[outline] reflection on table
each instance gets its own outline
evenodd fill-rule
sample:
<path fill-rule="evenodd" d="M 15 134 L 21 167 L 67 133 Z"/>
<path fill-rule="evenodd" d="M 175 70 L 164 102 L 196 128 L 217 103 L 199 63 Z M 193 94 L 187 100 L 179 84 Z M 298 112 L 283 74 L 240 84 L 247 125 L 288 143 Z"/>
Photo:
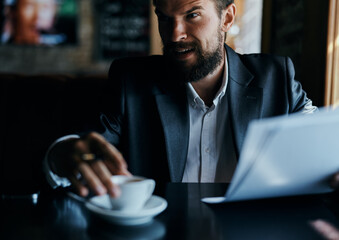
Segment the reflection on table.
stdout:
<path fill-rule="evenodd" d="M 338 227 L 337 215 L 339 216 L 336 197 L 331 195 L 306 196 L 222 204 L 214 206 L 206 205 L 199 200 L 203 197 L 218 196 L 225 194 L 227 184 L 192 184 L 170 183 L 165 186 L 158 186 L 156 193 L 168 201 L 168 208 L 150 223 L 142 226 L 126 227 L 113 225 L 90 213 L 81 202 L 67 196 L 64 191 L 55 191 L 51 193 L 41 193 L 37 203 L 23 199 L 1 199 L 1 219 L 3 223 L 1 226 L 0 239 L 85 239 L 202 239 L 323 239 L 312 228 L 309 222 L 318 219 L 324 219 Z"/>

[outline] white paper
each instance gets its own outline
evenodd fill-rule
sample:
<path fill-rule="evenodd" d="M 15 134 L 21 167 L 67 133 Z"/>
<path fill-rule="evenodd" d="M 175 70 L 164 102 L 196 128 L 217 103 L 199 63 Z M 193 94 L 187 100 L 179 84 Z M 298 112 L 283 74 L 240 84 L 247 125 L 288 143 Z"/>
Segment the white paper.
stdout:
<path fill-rule="evenodd" d="M 224 197 L 201 199 L 207 203 L 216 203 L 265 198 L 310 194 L 324 193 L 332 191 L 329 185 L 329 180 L 333 174 L 339 171 L 339 111 L 331 111 L 323 109 L 317 113 L 308 115 L 300 114 L 295 114 L 288 116 L 277 117 L 253 121 L 249 126 L 238 164 L 230 185 Z"/>

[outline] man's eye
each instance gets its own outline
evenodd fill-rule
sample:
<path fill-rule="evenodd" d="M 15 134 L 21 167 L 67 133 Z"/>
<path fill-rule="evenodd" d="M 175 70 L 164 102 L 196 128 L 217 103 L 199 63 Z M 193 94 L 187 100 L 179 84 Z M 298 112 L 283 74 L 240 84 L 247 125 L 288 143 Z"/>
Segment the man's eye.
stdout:
<path fill-rule="evenodd" d="M 198 13 L 191 13 L 187 15 L 187 18 L 192 19 L 197 17 L 201 15 Z"/>

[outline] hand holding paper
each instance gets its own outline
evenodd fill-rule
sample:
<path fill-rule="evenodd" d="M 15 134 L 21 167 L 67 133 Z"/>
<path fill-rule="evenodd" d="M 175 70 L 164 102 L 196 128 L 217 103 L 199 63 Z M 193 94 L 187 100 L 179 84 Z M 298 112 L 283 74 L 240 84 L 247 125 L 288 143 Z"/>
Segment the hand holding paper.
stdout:
<path fill-rule="evenodd" d="M 214 203 L 276 197 L 295 195 L 323 193 L 333 191 L 329 184 L 331 178 L 339 169 L 339 111 L 331 111 L 321 110 L 319 113 L 308 115 L 297 114 L 286 116 L 254 121 L 250 124 L 238 165 L 230 186 L 224 197 L 220 198 L 206 198 L 202 200 L 207 203 Z"/>

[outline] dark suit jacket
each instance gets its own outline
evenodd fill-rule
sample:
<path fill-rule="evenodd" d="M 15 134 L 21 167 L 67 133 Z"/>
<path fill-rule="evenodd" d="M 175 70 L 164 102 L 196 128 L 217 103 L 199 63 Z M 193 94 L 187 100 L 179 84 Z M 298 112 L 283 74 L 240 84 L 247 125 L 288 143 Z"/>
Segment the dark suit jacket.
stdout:
<path fill-rule="evenodd" d="M 117 60 L 112 63 L 109 74 L 112 86 L 108 86 L 104 94 L 103 111 L 100 117 L 101 129 L 99 130 L 107 139 L 121 150 L 128 163 L 130 171 L 134 174 L 153 178 L 159 181 L 167 181 L 180 182 L 183 175 L 188 147 L 189 135 L 189 119 L 185 85 L 181 83 L 174 77 L 163 56 L 152 56 L 143 58 L 130 58 Z M 226 45 L 227 52 L 229 80 L 227 90 L 227 94 L 231 121 L 236 150 L 239 155 L 244 139 L 247 127 L 251 120 L 302 111 L 312 111 L 312 104 L 298 82 L 294 80 L 294 70 L 292 62 L 289 58 L 261 54 L 239 55 Z"/>

